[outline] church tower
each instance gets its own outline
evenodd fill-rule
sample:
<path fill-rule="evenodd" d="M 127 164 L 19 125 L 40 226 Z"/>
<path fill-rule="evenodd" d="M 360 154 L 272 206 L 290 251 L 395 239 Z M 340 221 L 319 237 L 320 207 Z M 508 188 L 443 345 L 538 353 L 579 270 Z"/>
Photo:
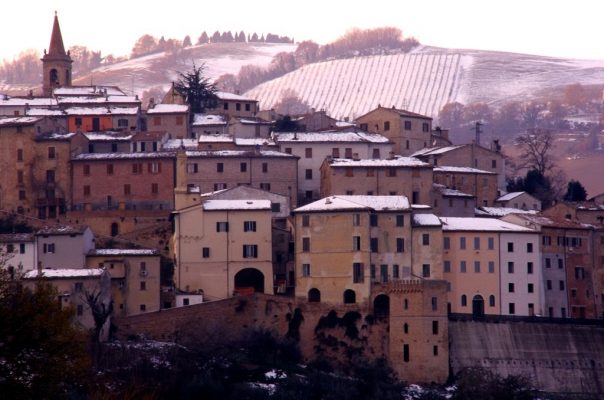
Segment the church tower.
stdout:
<path fill-rule="evenodd" d="M 54 89 L 58 87 L 71 86 L 72 78 L 72 65 L 73 61 L 70 56 L 69 52 L 65 52 L 63 41 L 56 11 L 54 21 L 48 53 L 45 49 L 43 58 L 41 60 L 43 64 L 43 95 L 51 97 Z"/>

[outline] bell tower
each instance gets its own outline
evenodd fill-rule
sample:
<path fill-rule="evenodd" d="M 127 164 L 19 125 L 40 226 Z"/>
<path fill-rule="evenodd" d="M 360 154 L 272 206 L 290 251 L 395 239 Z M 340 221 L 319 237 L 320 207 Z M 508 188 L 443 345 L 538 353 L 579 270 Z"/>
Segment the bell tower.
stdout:
<path fill-rule="evenodd" d="M 43 64 L 43 96 L 52 96 L 53 90 L 58 87 L 71 86 L 72 78 L 72 64 L 73 62 L 68 51 L 66 54 L 61 33 L 57 13 L 55 12 L 53 27 L 48 52 L 45 49 L 44 54 L 41 60 Z"/>

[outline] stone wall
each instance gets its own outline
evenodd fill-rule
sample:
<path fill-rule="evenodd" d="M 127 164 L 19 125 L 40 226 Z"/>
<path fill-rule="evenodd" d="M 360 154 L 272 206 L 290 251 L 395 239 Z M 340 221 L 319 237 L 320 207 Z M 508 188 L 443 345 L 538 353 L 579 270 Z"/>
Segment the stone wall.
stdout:
<path fill-rule="evenodd" d="M 587 325 L 556 323 L 513 321 L 504 319 L 490 319 L 486 321 L 449 321 L 450 361 L 453 374 L 466 367 L 482 367 L 504 376 L 511 374 L 521 374 L 527 376 L 536 388 L 550 392 L 600 394 L 604 393 L 604 327 L 599 325 Z"/>

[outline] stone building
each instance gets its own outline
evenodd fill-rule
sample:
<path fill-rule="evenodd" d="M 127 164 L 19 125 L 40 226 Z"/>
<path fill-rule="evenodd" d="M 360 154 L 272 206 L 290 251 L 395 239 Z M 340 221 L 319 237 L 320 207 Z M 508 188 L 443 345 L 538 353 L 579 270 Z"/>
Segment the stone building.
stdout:
<path fill-rule="evenodd" d="M 111 296 L 114 307 L 113 316 L 125 316 L 160 310 L 160 257 L 156 250 L 150 249 L 95 249 L 88 252 L 86 259 L 86 263 L 89 268 L 101 268 L 107 270 L 111 279 Z"/>
<path fill-rule="evenodd" d="M 499 176 L 495 173 L 468 167 L 442 166 L 438 166 L 433 168 L 434 183 L 443 185 L 451 189 L 472 195 L 476 198 L 476 204 L 480 206 L 492 206 L 498 197 L 497 180 Z"/>
<path fill-rule="evenodd" d="M 95 240 L 93 232 L 88 226 L 57 225 L 55 226 L 46 226 L 36 232 L 35 237 L 36 255 L 37 268 L 48 268 L 57 269 L 68 268 L 72 269 L 85 268 L 86 264 L 86 254 L 95 248 Z"/>
<path fill-rule="evenodd" d="M 168 132 L 175 138 L 187 138 L 191 137 L 189 130 L 189 105 L 169 104 L 153 104 L 145 112 L 147 120 L 146 125 L 147 129 L 153 131 L 163 131 Z"/>
<path fill-rule="evenodd" d="M 432 177 L 432 166 L 414 158 L 397 156 L 386 159 L 357 159 L 353 155 L 353 159 L 327 157 L 321 167 L 321 196 L 326 197 L 332 195 L 402 195 L 410 198 L 413 204 L 431 204 Z"/>
<path fill-rule="evenodd" d="M 379 107 L 357 118 L 355 122 L 359 126 L 361 130 L 373 133 L 378 133 L 386 137 L 394 143 L 393 150 L 398 155 L 410 156 L 418 150 L 432 146 L 431 131 L 432 133 L 432 118 L 419 114 L 404 110 L 393 108 Z"/>
<path fill-rule="evenodd" d="M 432 190 L 432 205 L 433 211 L 436 215 L 446 217 L 474 217 L 476 205 L 476 196 L 457 190 L 448 188 L 445 185 L 434 183 Z"/>
<path fill-rule="evenodd" d="M 3 263 L 0 267 L 5 268 L 13 278 L 17 278 L 24 273 L 37 268 L 34 234 L 28 233 L 16 233 L 14 234 L 0 234 L 0 252 L 2 255 Z"/>
<path fill-rule="evenodd" d="M 239 293 L 273 293 L 273 283 L 271 202 L 267 200 L 207 200 L 200 204 L 174 211 L 174 232 L 172 240 L 175 265 L 175 286 L 178 291 L 189 293 L 194 292 L 203 293 L 204 301 L 225 299 Z"/>
<path fill-rule="evenodd" d="M 541 211 L 541 201 L 526 192 L 510 192 L 512 193 L 507 193 L 496 199 L 495 204 L 498 207 L 517 208 L 515 209 L 530 210 Z"/>

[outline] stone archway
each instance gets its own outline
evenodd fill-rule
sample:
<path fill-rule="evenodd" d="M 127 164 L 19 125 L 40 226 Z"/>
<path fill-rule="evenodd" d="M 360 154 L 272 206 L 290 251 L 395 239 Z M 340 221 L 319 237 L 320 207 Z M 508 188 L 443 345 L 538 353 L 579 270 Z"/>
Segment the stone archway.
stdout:
<path fill-rule="evenodd" d="M 319 290 L 315 288 L 313 288 L 309 290 L 308 295 L 308 302 L 320 302 L 321 300 L 321 294 Z"/>
<path fill-rule="evenodd" d="M 374 300 L 373 305 L 374 314 L 376 318 L 385 318 L 389 316 L 389 296 L 384 294 L 379 294 L 381 295 L 376 296 Z"/>
<path fill-rule="evenodd" d="M 257 269 L 253 268 L 244 268 L 237 273 L 234 278 L 235 282 L 235 291 L 239 293 L 255 292 L 264 293 L 264 274 Z"/>
<path fill-rule="evenodd" d="M 356 294 L 354 290 L 348 289 L 344 291 L 343 296 L 343 300 L 344 304 L 352 304 L 356 303 Z"/>
<path fill-rule="evenodd" d="M 480 318 L 484 317 L 485 311 L 484 298 L 480 295 L 476 295 L 473 297 L 472 304 L 472 314 L 474 318 Z"/>

